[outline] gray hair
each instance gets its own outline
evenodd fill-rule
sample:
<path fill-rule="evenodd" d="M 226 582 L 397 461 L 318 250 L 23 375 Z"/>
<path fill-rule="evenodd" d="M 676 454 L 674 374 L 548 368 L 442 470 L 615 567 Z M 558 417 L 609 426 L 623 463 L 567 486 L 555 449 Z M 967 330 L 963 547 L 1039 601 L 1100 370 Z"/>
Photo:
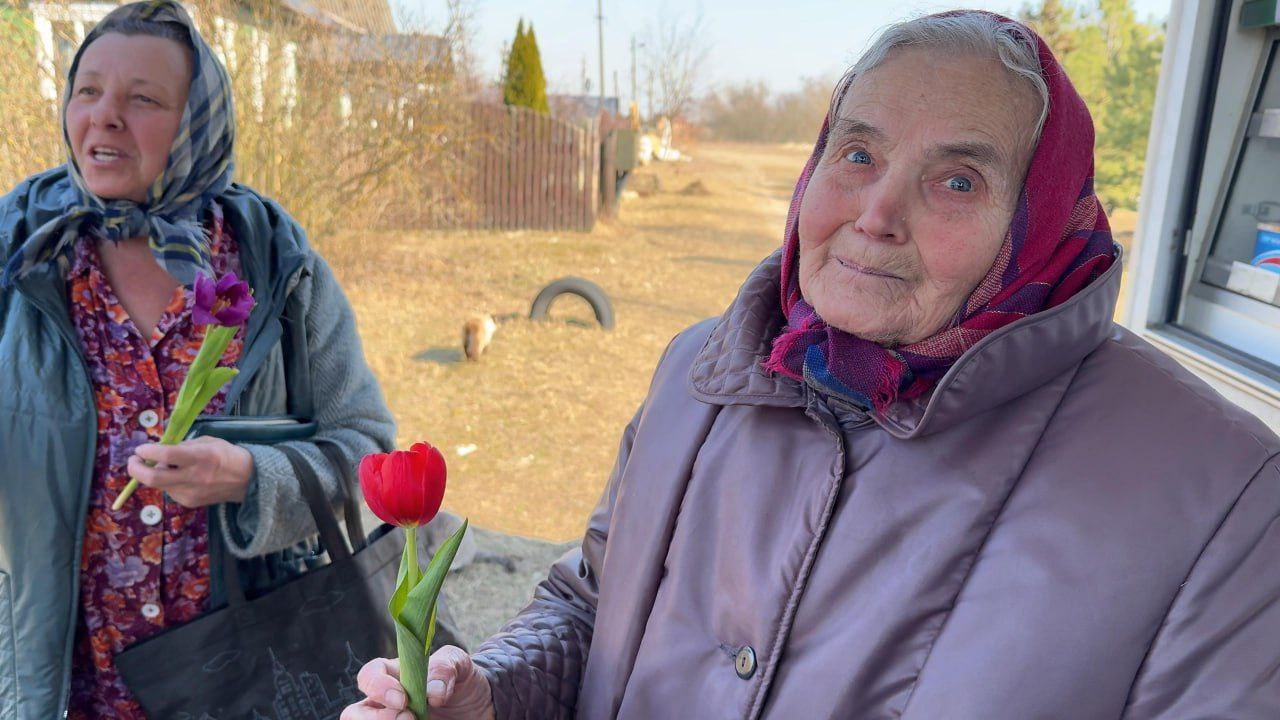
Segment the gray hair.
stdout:
<path fill-rule="evenodd" d="M 944 15 L 931 15 L 901 22 L 887 27 L 838 83 L 830 106 L 829 117 L 833 120 L 843 95 L 854 78 L 880 65 L 893 50 L 902 47 L 926 47 L 973 53 L 999 59 L 1011 74 L 1024 78 L 1034 87 L 1043 103 L 1032 139 L 1033 148 L 1038 141 L 1049 111 L 1049 91 L 1040 66 L 1037 41 L 1030 31 L 1020 24 L 1001 20 L 990 13 L 966 10 Z"/>

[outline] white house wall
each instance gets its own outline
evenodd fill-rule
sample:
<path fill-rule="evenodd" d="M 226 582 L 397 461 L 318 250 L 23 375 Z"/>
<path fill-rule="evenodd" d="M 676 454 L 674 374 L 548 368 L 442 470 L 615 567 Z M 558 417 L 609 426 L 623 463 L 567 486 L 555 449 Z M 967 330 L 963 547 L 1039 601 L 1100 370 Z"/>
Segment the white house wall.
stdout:
<path fill-rule="evenodd" d="M 53 30 L 53 23 L 70 23 L 74 30 L 74 41 L 77 45 L 82 42 L 87 30 L 116 8 L 117 4 L 105 3 L 32 3 L 29 7 L 37 36 L 37 59 L 40 75 L 40 91 L 49 102 L 57 103 L 59 86 L 64 69 L 57 66 L 56 39 Z"/>
<path fill-rule="evenodd" d="M 41 94 L 55 106 L 59 103 L 59 90 L 67 68 L 59 67 L 54 23 L 70 23 L 74 30 L 74 42 L 78 46 L 92 27 L 119 5 L 112 3 L 32 3 L 29 7 L 37 36 L 36 50 Z M 248 55 L 251 61 L 250 74 L 252 104 L 260 120 L 265 108 L 265 83 L 268 71 L 272 64 L 272 39 L 270 33 L 255 27 L 248 34 Z M 184 3 L 185 7 L 195 20 L 198 28 L 210 42 L 215 53 L 234 77 L 240 68 L 236 42 L 241 28 L 234 20 L 214 16 L 210 28 L 201 27 L 201 16 L 190 4 Z M 281 85 L 288 122 L 297 103 L 298 93 L 297 45 L 289 42 L 278 45 Z"/>

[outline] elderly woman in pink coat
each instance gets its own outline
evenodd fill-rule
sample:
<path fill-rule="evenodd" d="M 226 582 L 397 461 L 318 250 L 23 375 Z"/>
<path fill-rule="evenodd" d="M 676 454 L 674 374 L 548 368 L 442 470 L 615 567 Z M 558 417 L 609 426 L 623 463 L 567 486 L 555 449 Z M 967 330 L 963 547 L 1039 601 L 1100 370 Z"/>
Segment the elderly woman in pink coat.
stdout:
<path fill-rule="evenodd" d="M 759 264 L 726 312 L 675 337 L 657 368 L 647 399 L 624 433 L 616 467 L 578 548 L 555 564 L 528 607 L 471 655 L 447 648 L 433 657 L 427 689 L 435 718 L 890 718 L 948 720 L 1279 718 L 1280 703 L 1280 438 L 1138 338 L 1112 323 L 1122 264 L 1092 186 L 1093 128 L 1087 109 L 1046 44 L 1026 27 L 996 15 L 967 11 L 919 18 L 888 29 L 837 86 L 829 116 L 797 185 L 780 250 Z M 346 720 L 399 719 L 404 706 L 394 661 L 376 660 L 359 677 L 368 699 L 346 710 Z"/>

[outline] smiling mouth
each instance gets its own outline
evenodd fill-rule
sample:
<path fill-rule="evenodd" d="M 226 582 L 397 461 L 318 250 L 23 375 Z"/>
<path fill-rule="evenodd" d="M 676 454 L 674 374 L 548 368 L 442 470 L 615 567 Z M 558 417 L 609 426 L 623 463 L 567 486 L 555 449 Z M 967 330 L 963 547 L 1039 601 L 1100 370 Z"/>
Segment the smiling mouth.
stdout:
<path fill-rule="evenodd" d="M 874 277 L 877 277 L 889 279 L 902 280 L 900 276 L 836 257 L 836 260 L 841 266 L 849 270 Z"/>

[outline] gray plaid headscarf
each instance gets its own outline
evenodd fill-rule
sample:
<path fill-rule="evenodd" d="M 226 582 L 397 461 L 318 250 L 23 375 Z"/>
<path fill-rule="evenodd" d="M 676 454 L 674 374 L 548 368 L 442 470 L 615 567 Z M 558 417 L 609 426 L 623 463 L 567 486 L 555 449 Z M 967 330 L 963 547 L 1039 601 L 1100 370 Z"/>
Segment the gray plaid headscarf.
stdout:
<path fill-rule="evenodd" d="M 36 267 L 53 260 L 66 267 L 70 250 L 81 234 L 88 233 L 117 242 L 127 238 L 146 236 L 157 262 L 182 284 L 191 286 L 198 271 L 211 274 L 207 235 L 201 224 L 201 212 L 230 185 L 233 172 L 234 114 L 231 83 L 225 69 L 196 29 L 188 13 L 174 0 L 153 0 L 124 5 L 112 11 L 89 33 L 72 62 L 62 101 L 64 143 L 67 153 L 68 179 L 49 188 L 49 195 L 58 195 L 65 212 L 34 231 L 10 258 L 0 279 L 0 286 L 6 286 Z M 80 59 L 87 47 L 102 34 L 101 28 L 116 20 L 136 20 L 180 25 L 190 37 L 193 53 L 192 81 L 181 124 L 172 146 L 166 168 L 148 190 L 147 202 L 140 204 L 127 200 L 104 200 L 89 190 L 72 153 L 65 117 Z"/>

